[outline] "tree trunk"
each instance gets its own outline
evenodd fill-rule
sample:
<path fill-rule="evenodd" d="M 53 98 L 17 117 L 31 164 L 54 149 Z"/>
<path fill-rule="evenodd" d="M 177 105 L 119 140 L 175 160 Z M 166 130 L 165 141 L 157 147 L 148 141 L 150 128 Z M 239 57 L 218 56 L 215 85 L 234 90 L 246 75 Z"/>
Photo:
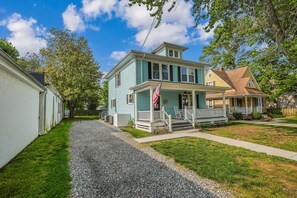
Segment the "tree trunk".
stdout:
<path fill-rule="evenodd" d="M 75 103 L 72 101 L 68 101 L 68 105 L 70 113 L 69 114 L 69 118 L 71 119 L 75 118 L 74 117 Z"/>

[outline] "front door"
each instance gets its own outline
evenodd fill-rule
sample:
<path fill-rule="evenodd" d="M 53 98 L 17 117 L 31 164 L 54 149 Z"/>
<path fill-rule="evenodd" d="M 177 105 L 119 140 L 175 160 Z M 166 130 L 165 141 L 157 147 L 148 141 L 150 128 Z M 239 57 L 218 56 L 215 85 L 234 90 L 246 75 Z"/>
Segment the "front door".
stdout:
<path fill-rule="evenodd" d="M 183 93 L 185 94 L 182 94 L 182 109 L 185 109 L 185 107 L 189 107 L 192 108 L 193 103 L 192 98 L 192 94 L 187 93 Z"/>

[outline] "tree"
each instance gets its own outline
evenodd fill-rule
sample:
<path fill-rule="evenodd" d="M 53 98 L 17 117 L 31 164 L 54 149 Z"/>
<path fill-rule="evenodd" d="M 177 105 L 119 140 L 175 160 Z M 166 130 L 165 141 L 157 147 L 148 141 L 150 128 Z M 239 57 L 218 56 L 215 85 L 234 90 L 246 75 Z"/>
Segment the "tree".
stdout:
<path fill-rule="evenodd" d="M 108 106 L 108 81 L 104 81 L 103 84 L 103 86 L 100 90 L 100 105 L 101 105 L 107 108 Z"/>
<path fill-rule="evenodd" d="M 75 33 L 71 33 L 68 30 L 64 31 L 56 29 L 51 29 L 50 35 L 47 39 L 49 44 L 47 48 L 41 49 L 40 53 L 41 53 L 45 67 L 47 81 L 51 82 L 62 95 L 67 102 L 70 113 L 69 117 L 73 118 L 75 109 L 78 105 L 86 102 L 91 98 L 99 94 L 99 83 L 102 75 L 99 70 L 99 66 L 95 61 L 91 51 L 85 38 L 83 37 L 77 37 Z"/>
<path fill-rule="evenodd" d="M 270 94 L 270 99 L 275 99 L 291 85 L 296 79 L 297 55 L 297 1 L 293 0 L 243 0 L 233 1 L 215 0 L 211 1 L 207 0 L 193 0 L 193 13 L 196 19 L 196 23 L 208 21 L 205 30 L 209 31 L 214 28 L 214 39 L 210 42 L 209 46 L 205 46 L 200 60 L 210 63 L 215 68 L 223 66 L 227 69 L 232 69 L 243 66 L 249 66 L 256 75 L 256 77 L 263 89 Z M 130 0 L 130 4 L 146 5 L 152 16 L 157 16 L 158 21 L 162 19 L 163 7 L 165 3 L 172 3 L 171 9 L 175 6 L 177 0 L 172 1 L 166 0 L 155 1 L 137 0 Z"/>
<path fill-rule="evenodd" d="M 18 58 L 17 63 L 26 70 L 29 71 L 33 71 L 40 72 L 44 71 L 44 69 L 42 65 L 42 62 L 39 55 L 35 53 L 29 54 L 31 53 L 27 53 L 24 57 Z"/>
<path fill-rule="evenodd" d="M 15 60 L 17 60 L 18 56 L 19 58 L 19 53 L 17 49 L 13 46 L 11 42 L 8 42 L 5 38 L 1 38 L 0 41 L 0 48 L 13 58 Z"/>

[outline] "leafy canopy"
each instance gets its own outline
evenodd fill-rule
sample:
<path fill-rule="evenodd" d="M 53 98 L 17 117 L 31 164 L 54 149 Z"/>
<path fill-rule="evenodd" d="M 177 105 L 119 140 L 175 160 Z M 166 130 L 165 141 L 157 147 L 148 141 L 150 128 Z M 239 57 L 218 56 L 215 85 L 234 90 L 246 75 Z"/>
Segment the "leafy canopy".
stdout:
<path fill-rule="evenodd" d="M 19 53 L 17 49 L 13 46 L 11 42 L 7 41 L 5 38 L 1 38 L 0 41 L 0 48 L 13 58 L 15 60 L 17 60 L 20 54 Z"/>

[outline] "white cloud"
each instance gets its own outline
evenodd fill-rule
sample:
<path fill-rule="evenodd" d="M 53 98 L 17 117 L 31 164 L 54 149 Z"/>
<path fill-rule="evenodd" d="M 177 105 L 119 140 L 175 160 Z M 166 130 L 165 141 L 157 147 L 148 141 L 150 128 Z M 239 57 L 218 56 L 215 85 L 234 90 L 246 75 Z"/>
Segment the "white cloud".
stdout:
<path fill-rule="evenodd" d="M 109 18 L 111 16 L 113 9 L 114 11 L 114 6 L 116 5 L 117 1 L 115 0 L 82 0 L 83 7 L 82 8 L 82 12 L 89 18 L 95 18 L 99 16 L 104 14 L 108 14 Z"/>
<path fill-rule="evenodd" d="M 207 42 L 208 41 L 213 38 L 214 34 L 214 31 L 217 26 L 217 24 L 215 24 L 213 29 L 212 29 L 208 32 L 205 31 L 205 27 L 209 24 L 207 23 L 203 24 L 198 24 L 197 28 L 198 32 L 197 31 L 198 35 L 198 40 Z"/>
<path fill-rule="evenodd" d="M 174 43 L 179 44 L 185 44 L 191 42 L 191 37 L 189 33 L 189 28 L 191 28 L 195 25 L 194 18 L 191 13 L 192 4 L 188 2 L 183 1 L 179 1 L 178 6 L 170 12 L 165 11 L 172 5 L 169 3 L 165 4 L 164 9 L 164 14 L 161 23 L 158 28 L 154 28 L 148 38 L 145 45 L 145 49 L 150 49 L 161 43 L 165 41 Z M 129 0 L 123 0 L 118 3 L 117 10 L 117 16 L 122 18 L 123 20 L 127 22 L 128 27 L 136 28 L 138 31 L 135 36 L 136 43 L 141 46 L 145 38 L 153 20 L 146 8 L 146 6 L 140 6 L 134 5 L 131 7 L 128 6 Z"/>
<path fill-rule="evenodd" d="M 117 61 L 121 60 L 125 55 L 126 57 L 127 52 L 123 51 L 113 51 L 110 56 L 110 58 L 111 58 L 116 61 Z"/>
<path fill-rule="evenodd" d="M 76 9 L 76 6 L 72 4 L 69 4 L 67 8 L 63 13 L 62 16 L 65 27 L 71 31 L 74 32 L 79 31 L 77 32 L 83 31 L 85 30 L 85 26 L 83 21 L 80 15 Z"/>
<path fill-rule="evenodd" d="M 7 28 L 11 33 L 9 37 L 7 38 L 9 42 L 11 42 L 16 48 L 20 53 L 23 57 L 27 52 L 34 53 L 38 53 L 40 49 L 46 47 L 47 43 L 45 39 L 41 37 L 37 37 L 39 36 L 43 36 L 46 34 L 46 30 L 43 26 L 39 27 L 35 25 L 38 22 L 33 18 L 29 18 L 28 20 L 24 19 L 23 19 L 21 15 L 17 13 L 13 13 L 9 18 L 1 22 L 1 24 L 6 26 Z"/>

